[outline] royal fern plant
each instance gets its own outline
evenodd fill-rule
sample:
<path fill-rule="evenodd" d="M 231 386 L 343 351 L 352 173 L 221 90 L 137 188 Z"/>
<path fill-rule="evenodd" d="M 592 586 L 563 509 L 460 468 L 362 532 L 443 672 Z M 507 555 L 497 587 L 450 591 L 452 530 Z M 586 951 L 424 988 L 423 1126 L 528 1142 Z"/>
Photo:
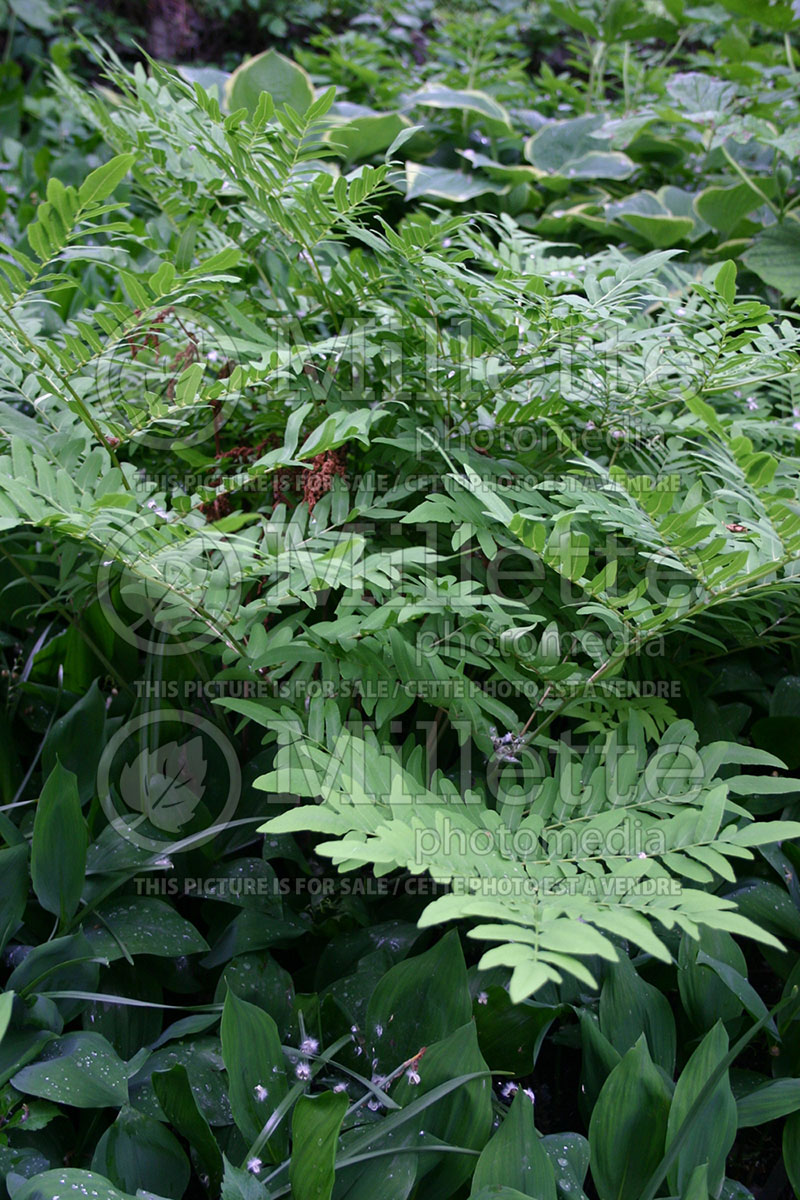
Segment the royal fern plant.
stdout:
<path fill-rule="evenodd" d="M 736 869 L 760 847 L 800 834 L 800 826 L 780 818 L 783 796 L 795 788 L 778 756 L 737 743 L 737 728 L 696 729 L 685 668 L 706 656 L 797 633 L 800 524 L 798 328 L 738 289 L 734 264 L 686 265 L 674 249 L 635 256 L 615 247 L 592 255 L 533 236 L 512 218 L 449 211 L 403 203 L 402 136 L 381 165 L 342 169 L 333 156 L 332 88 L 300 115 L 263 95 L 254 112 L 222 110 L 218 96 L 156 64 L 130 72 L 106 56 L 106 84 L 89 98 L 61 71 L 55 84 L 111 154 L 75 189 L 52 178 L 22 248 L 2 252 L 1 550 L 30 574 L 34 548 L 51 550 L 59 569 L 35 580 L 43 611 L 83 611 L 99 599 L 162 618 L 154 638 L 192 648 L 214 679 L 248 686 L 217 698 L 218 713 L 261 727 L 271 767 L 261 778 L 269 833 L 310 831 L 339 870 L 427 874 L 438 887 L 421 923 L 464 921 L 487 948 L 481 965 L 512 968 L 511 996 L 519 1001 L 566 972 L 591 986 L 593 957 L 616 959 L 621 939 L 663 959 L 674 931 L 724 930 L 776 943 L 735 908 Z"/>

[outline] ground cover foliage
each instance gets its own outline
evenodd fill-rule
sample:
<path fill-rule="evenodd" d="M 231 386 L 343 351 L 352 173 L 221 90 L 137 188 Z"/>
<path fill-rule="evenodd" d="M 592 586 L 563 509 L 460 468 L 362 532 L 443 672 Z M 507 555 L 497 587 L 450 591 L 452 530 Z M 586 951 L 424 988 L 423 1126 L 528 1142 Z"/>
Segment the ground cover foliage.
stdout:
<path fill-rule="evenodd" d="M 0 1188 L 13 1200 L 203 1198 L 708 1200 L 800 1196 L 800 888 L 798 884 L 800 438 L 797 19 L 790 4 L 568 3 L 431 6 L 215 3 L 82 6 L 15 0 L 3 8 L 0 474 L 0 744 Z"/>

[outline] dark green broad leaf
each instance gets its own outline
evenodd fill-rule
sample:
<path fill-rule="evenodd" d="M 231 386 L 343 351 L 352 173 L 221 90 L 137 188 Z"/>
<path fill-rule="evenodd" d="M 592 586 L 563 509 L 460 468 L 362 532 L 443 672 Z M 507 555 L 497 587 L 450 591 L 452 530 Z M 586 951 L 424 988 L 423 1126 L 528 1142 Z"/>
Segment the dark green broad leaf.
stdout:
<path fill-rule="evenodd" d="M 790 218 L 781 224 L 772 226 L 761 231 L 755 238 L 751 247 L 742 257 L 747 267 L 766 283 L 775 288 L 784 296 L 794 299 L 800 297 L 800 224 Z"/>
<path fill-rule="evenodd" d="M 708 1200 L 709 1193 L 708 1176 L 708 1164 L 704 1162 L 694 1169 L 681 1194 L 681 1200 Z"/>
<path fill-rule="evenodd" d="M 34 822 L 31 856 L 31 879 L 39 902 L 47 911 L 57 916 L 63 925 L 77 909 L 84 883 L 88 832 L 81 810 L 76 776 L 57 761 L 47 778 L 37 804 Z"/>
<path fill-rule="evenodd" d="M 795 717 L 800 718 L 800 675 L 788 675 L 779 680 L 772 694 L 770 702 L 770 715 L 774 717 Z"/>
<path fill-rule="evenodd" d="M 219 1039 L 207 1036 L 171 1042 L 152 1053 L 144 1065 L 130 1081 L 131 1104 L 139 1110 L 159 1119 L 165 1116 L 159 1104 L 153 1083 L 154 1073 L 167 1071 L 177 1064 L 185 1067 L 194 1096 L 205 1119 L 211 1127 L 231 1125 L 233 1121 Z"/>
<path fill-rule="evenodd" d="M 103 750 L 106 715 L 106 699 L 95 680 L 89 689 L 72 708 L 54 723 L 44 742 L 42 753 L 42 768 L 45 776 L 49 775 L 59 760 L 62 766 L 76 775 L 79 797 L 82 805 L 86 805 L 93 795 L 96 785 L 98 763 Z"/>
<path fill-rule="evenodd" d="M 368 1003 L 365 1032 L 373 1057 L 377 1059 L 376 1070 L 386 1073 L 434 1042 L 439 1041 L 471 1020 L 472 1010 L 465 963 L 458 934 L 450 930 L 429 951 L 398 963 L 386 973 L 375 988 Z"/>
<path fill-rule="evenodd" d="M 527 1200 L 525 1193 L 522 1193 L 513 1188 L 502 1185 L 490 1185 L 483 1188 L 478 1193 L 474 1193 L 469 1200 Z"/>
<path fill-rule="evenodd" d="M 701 949 L 697 954 L 696 963 L 700 966 L 709 966 L 741 1002 L 746 1011 L 755 1020 L 765 1019 L 768 1028 L 774 1032 L 776 1028 L 774 1020 L 769 1014 L 766 1005 L 751 984 L 737 971 L 731 966 L 713 958 Z"/>
<path fill-rule="evenodd" d="M 4 1086 L 15 1073 L 28 1063 L 39 1057 L 43 1049 L 56 1036 L 48 1029 L 32 1029 L 18 1030 L 8 1029 L 0 1044 L 0 1087 Z"/>
<path fill-rule="evenodd" d="M 745 883 L 727 892 L 727 898 L 734 900 L 739 911 L 745 916 L 769 932 L 774 932 L 780 939 L 786 936 L 800 941 L 800 914 L 784 887 L 766 880 L 760 879 Z M 745 974 L 741 966 L 736 966 L 740 973 Z M 721 956 L 709 951 L 715 959 Z"/>
<path fill-rule="evenodd" d="M 208 950 L 208 944 L 191 923 L 179 915 L 171 905 L 155 897 L 133 896 L 124 899 L 111 901 L 99 906 L 94 916 L 84 923 L 84 933 L 99 957 L 111 960 L 141 954 L 175 958 Z"/>
<path fill-rule="evenodd" d="M 481 1051 L 492 1071 L 507 1071 L 517 1076 L 527 1075 L 533 1070 L 543 1038 L 561 1010 L 558 1006 L 527 1000 L 515 1005 L 511 1000 L 506 988 L 496 984 L 487 984 L 486 989 L 480 992 L 473 1007 Z"/>
<path fill-rule="evenodd" d="M 712 1028 L 718 1019 L 728 1021 L 740 1016 L 743 1006 L 741 999 L 712 967 L 698 958 L 701 953 L 731 969 L 746 983 L 747 967 L 743 952 L 728 932 L 701 925 L 698 939 L 684 933 L 681 939 L 678 957 L 678 987 L 683 1007 L 693 1025 L 704 1032 Z"/>
<path fill-rule="evenodd" d="M 784 1166 L 791 1185 L 796 1195 L 800 1195 L 800 1112 L 795 1112 L 786 1119 L 783 1131 L 782 1148 Z"/>
<path fill-rule="evenodd" d="M 57 1196 L 88 1196 L 95 1200 L 137 1200 L 134 1196 L 119 1189 L 108 1179 L 93 1171 L 77 1169 L 59 1168 L 42 1172 L 14 1188 L 14 1200 L 53 1200 Z"/>
<path fill-rule="evenodd" d="M 365 1196 L 380 1196 L 382 1200 L 407 1200 L 415 1184 L 417 1172 L 417 1158 L 408 1152 L 395 1155 L 380 1156 L 343 1170 L 337 1170 L 333 1195 L 333 1200 L 359 1200 Z"/>
<path fill-rule="evenodd" d="M 160 983 L 151 972 L 143 971 L 134 964 L 119 960 L 103 971 L 97 992 L 108 996 L 108 1000 L 96 999 L 88 1003 L 82 1014 L 82 1027 L 105 1036 L 123 1060 L 130 1060 L 142 1046 L 151 1045 L 161 1033 L 163 1022 L 163 1011 L 159 1008 L 163 995 Z M 141 1002 L 133 1004 L 118 1003 L 120 997 Z"/>
<path fill-rule="evenodd" d="M 53 939 L 32 948 L 13 970 L 7 981 L 7 986 L 20 992 L 27 991 L 42 993 L 61 991 L 96 991 L 100 970 L 93 948 L 81 932 Z M 78 1013 L 85 1004 L 82 1000 L 60 999 L 56 1002 L 64 1020 L 69 1020 Z"/>
<path fill-rule="evenodd" d="M 583 1188 L 590 1162 L 590 1147 L 587 1139 L 578 1133 L 549 1134 L 541 1139 L 541 1145 L 549 1156 L 554 1172 L 558 1200 L 587 1200 Z"/>
<path fill-rule="evenodd" d="M 676 1050 L 676 1033 L 674 1017 L 668 1001 L 661 992 L 641 979 L 628 958 L 623 955 L 618 962 L 608 964 L 599 1003 L 600 1029 L 619 1053 L 623 1056 L 644 1032 L 653 1062 L 664 1069 L 671 1077 L 674 1069 Z"/>
<path fill-rule="evenodd" d="M 223 1159 L 218 1143 L 196 1101 L 185 1066 L 177 1064 L 166 1071 L 155 1072 L 152 1077 L 152 1083 L 162 1111 L 169 1122 L 181 1136 L 185 1138 L 195 1152 L 202 1167 L 209 1180 L 209 1188 L 213 1195 L 219 1189 L 223 1172 Z"/>
<path fill-rule="evenodd" d="M 233 959 L 226 967 L 219 981 L 215 994 L 215 1001 L 223 1002 L 226 990 L 230 989 L 240 998 L 269 1012 L 275 1021 L 281 1038 L 286 1043 L 292 1040 L 289 1035 L 297 1027 L 292 1005 L 294 994 L 294 986 L 290 974 L 267 953 L 241 955 Z"/>
<path fill-rule="evenodd" d="M 0 1145 L 0 1177 L 4 1182 L 4 1186 L 0 1184 L 0 1192 L 6 1200 L 9 1190 L 22 1186 L 24 1180 L 30 1179 L 53 1168 L 54 1162 L 51 1157 L 31 1147 L 14 1147 Z"/>
<path fill-rule="evenodd" d="M 651 1060 L 643 1034 L 611 1073 L 603 1086 L 591 1117 L 589 1135 L 593 1179 L 601 1200 L 639 1200 L 644 1186 L 663 1156 L 670 1108 L 670 1093 L 663 1076 Z"/>
<path fill-rule="evenodd" d="M 413 1068 L 399 1079 L 392 1089 L 392 1097 L 403 1108 L 420 1101 L 455 1078 L 485 1071 L 485 1077 L 472 1079 L 441 1097 L 404 1126 L 404 1132 L 398 1135 L 405 1138 L 405 1145 L 419 1145 L 422 1138 L 475 1151 L 482 1150 L 490 1136 L 492 1117 L 491 1088 L 487 1065 L 480 1052 L 474 1022 L 469 1021 L 444 1039 L 429 1046 Z M 426 1175 L 425 1190 L 444 1200 L 468 1180 L 475 1166 L 475 1156 L 448 1153 L 438 1157 L 431 1152 L 420 1156 L 417 1171 L 418 1180 Z"/>
<path fill-rule="evenodd" d="M 3 949 L 21 922 L 28 896 L 28 845 L 24 843 L 0 850 L 0 953 Z"/>
<path fill-rule="evenodd" d="M 128 1102 L 127 1074 L 125 1066 L 106 1039 L 100 1035 L 88 1032 L 68 1033 L 48 1043 L 38 1061 L 27 1066 L 13 1076 L 10 1082 L 21 1092 L 81 1108 L 120 1107 Z"/>
<path fill-rule="evenodd" d="M 550 1159 L 542 1145 L 534 1121 L 534 1105 L 522 1089 L 518 1089 L 507 1114 L 499 1128 L 484 1148 L 476 1166 L 472 1184 L 473 1195 L 489 1184 L 503 1184 L 537 1200 L 556 1200 L 555 1176 Z"/>
<path fill-rule="evenodd" d="M 720 1194 L 720 1200 L 755 1200 L 753 1194 L 744 1184 L 732 1179 L 726 1178 Z"/>
<path fill-rule="evenodd" d="M 181 1200 L 190 1179 L 190 1165 L 185 1153 L 176 1138 L 162 1123 L 132 1108 L 122 1108 L 116 1120 L 98 1140 L 90 1167 L 108 1178 L 120 1188 L 134 1193 L 141 1189 L 148 1192 L 156 1192 L 173 1200 Z"/>
<path fill-rule="evenodd" d="M 581 1034 L 581 1097 L 585 1099 L 585 1117 L 587 1121 L 606 1079 L 621 1061 L 621 1055 L 601 1031 L 594 1015 L 587 1010 L 579 1010 L 578 1014 Z"/>
<path fill-rule="evenodd" d="M 271 49 L 247 60 L 231 74 L 225 85 L 225 96 L 228 109 L 232 112 L 245 107 L 251 117 L 255 113 L 262 93 L 266 92 L 270 95 L 276 108 L 287 105 L 302 115 L 314 101 L 314 88 L 306 71 L 297 64 L 274 50 Z"/>
<path fill-rule="evenodd" d="M 773 1080 L 738 1098 L 736 1102 L 738 1128 L 757 1126 L 795 1112 L 800 1108 L 800 1078 L 781 1078 Z"/>
<path fill-rule="evenodd" d="M 277 1027 L 271 1016 L 263 1010 L 239 998 L 229 990 L 224 1003 L 221 1027 L 222 1053 L 228 1076 L 230 1102 L 236 1125 L 246 1140 L 251 1143 L 257 1138 L 268 1118 L 287 1094 L 288 1088 L 284 1059 Z M 284 1156 L 287 1150 L 287 1132 L 282 1126 L 266 1146 L 278 1158 Z"/>
<path fill-rule="evenodd" d="M 0 1042 L 2 1042 L 10 1022 L 13 1005 L 14 995 L 14 991 L 5 991 L 0 996 Z"/>
<path fill-rule="evenodd" d="M 244 911 L 225 928 L 209 954 L 202 961 L 202 967 L 209 969 L 219 966 L 240 954 L 261 950 L 299 938 L 308 933 L 308 920 L 303 914 L 297 917 L 288 915 L 279 919 L 273 919 L 256 910 L 250 909 Z"/>
<path fill-rule="evenodd" d="M 735 1139 L 737 1126 L 737 1108 L 726 1071 L 695 1118 L 668 1176 L 671 1189 L 680 1193 L 688 1183 L 693 1171 L 703 1163 L 708 1163 L 708 1186 L 713 1195 L 718 1194 L 724 1180 L 726 1159 Z M 707 1034 L 689 1059 L 677 1083 L 669 1115 L 666 1148 L 672 1143 L 697 1097 L 713 1072 L 728 1052 L 728 1037 L 721 1019 Z"/>
<path fill-rule="evenodd" d="M 289 1172 L 293 1200 L 330 1200 L 334 1185 L 337 1144 L 343 1118 L 348 1106 L 348 1096 L 327 1091 L 317 1096 L 302 1095 L 295 1104 L 292 1119 L 292 1149 Z"/>

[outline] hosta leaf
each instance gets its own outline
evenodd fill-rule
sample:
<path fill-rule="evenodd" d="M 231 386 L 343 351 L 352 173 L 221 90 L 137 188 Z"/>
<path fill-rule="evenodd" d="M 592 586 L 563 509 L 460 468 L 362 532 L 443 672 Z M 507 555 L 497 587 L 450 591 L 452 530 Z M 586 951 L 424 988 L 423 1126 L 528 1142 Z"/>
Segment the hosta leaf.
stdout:
<path fill-rule="evenodd" d="M 743 256 L 744 264 L 766 283 L 775 288 L 784 296 L 794 299 L 800 297 L 800 224 L 788 218 L 784 223 L 766 228 L 757 235 L 751 247 Z"/>
<path fill-rule="evenodd" d="M 489 193 L 502 194 L 508 190 L 508 186 L 494 182 L 490 179 L 447 168 L 437 167 L 407 161 L 405 166 L 406 180 L 406 201 L 423 196 L 430 196 L 455 203 L 462 203 L 481 195 Z"/>
<path fill-rule="evenodd" d="M 256 112 L 261 94 L 265 92 L 270 95 L 275 106 L 289 105 L 298 113 L 303 114 L 314 101 L 314 90 L 307 72 L 300 66 L 276 51 L 271 49 L 245 61 L 230 76 L 225 86 L 225 96 L 228 109 L 234 111 L 240 108 L 246 108 L 251 117 Z"/>

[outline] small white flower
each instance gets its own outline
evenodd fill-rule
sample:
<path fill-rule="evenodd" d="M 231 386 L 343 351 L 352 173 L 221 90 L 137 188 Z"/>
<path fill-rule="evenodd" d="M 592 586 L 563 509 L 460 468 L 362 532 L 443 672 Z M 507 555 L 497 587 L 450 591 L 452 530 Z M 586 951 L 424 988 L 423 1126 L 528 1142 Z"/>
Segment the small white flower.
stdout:
<path fill-rule="evenodd" d="M 639 852 L 638 857 L 640 859 L 647 859 L 648 856 L 647 853 L 642 851 L 643 852 Z"/>
<path fill-rule="evenodd" d="M 794 421 L 792 428 L 796 430 L 800 430 L 800 421 Z"/>
<path fill-rule="evenodd" d="M 377 1038 L 383 1036 L 383 1027 L 381 1024 L 377 1024 L 375 1030 Z"/>
<path fill-rule="evenodd" d="M 212 362 L 216 362 L 219 358 L 219 354 L 217 350 L 210 350 L 206 356 L 208 361 Z"/>
<path fill-rule="evenodd" d="M 756 411 L 758 408 L 758 402 L 752 397 L 747 399 L 746 404 L 748 410 L 752 411 Z"/>
<path fill-rule="evenodd" d="M 248 1159 L 246 1166 L 248 1171 L 257 1175 L 262 1169 L 262 1159 L 255 1157 Z"/>
<path fill-rule="evenodd" d="M 295 1073 L 298 1079 L 303 1080 L 308 1080 L 311 1076 L 311 1069 L 308 1063 L 304 1062 L 299 1062 L 295 1069 Z"/>
<path fill-rule="evenodd" d="M 534 1104 L 535 1102 L 535 1094 L 531 1088 L 523 1089 L 524 1094 L 528 1097 L 531 1103 Z"/>
<path fill-rule="evenodd" d="M 261 1102 L 265 1101 L 267 1099 L 268 1093 L 267 1089 L 261 1084 L 257 1084 L 254 1089 L 254 1093 L 257 1100 Z"/>
<path fill-rule="evenodd" d="M 518 1090 L 518 1084 L 511 1082 L 507 1082 L 501 1089 L 501 1096 L 505 1099 L 511 1099 Z"/>
<path fill-rule="evenodd" d="M 367 1106 L 370 1110 L 376 1112 L 380 1110 L 381 1106 L 379 1101 L 373 1097 L 368 1101 Z"/>
<path fill-rule="evenodd" d="M 477 999 L 478 1004 L 483 1005 L 488 1005 L 488 996 L 487 992 L 483 991 L 478 994 Z"/>
<path fill-rule="evenodd" d="M 412 1067 L 407 1072 L 407 1077 L 409 1084 L 416 1085 L 420 1083 L 420 1076 L 417 1070 Z"/>
<path fill-rule="evenodd" d="M 316 1054 L 319 1048 L 319 1044 L 316 1038 L 310 1037 L 305 1037 L 300 1044 L 300 1051 L 302 1054 L 307 1056 Z"/>
<path fill-rule="evenodd" d="M 345 1082 L 341 1082 L 336 1084 L 333 1088 L 334 1093 L 341 1093 L 347 1091 L 347 1086 Z"/>

